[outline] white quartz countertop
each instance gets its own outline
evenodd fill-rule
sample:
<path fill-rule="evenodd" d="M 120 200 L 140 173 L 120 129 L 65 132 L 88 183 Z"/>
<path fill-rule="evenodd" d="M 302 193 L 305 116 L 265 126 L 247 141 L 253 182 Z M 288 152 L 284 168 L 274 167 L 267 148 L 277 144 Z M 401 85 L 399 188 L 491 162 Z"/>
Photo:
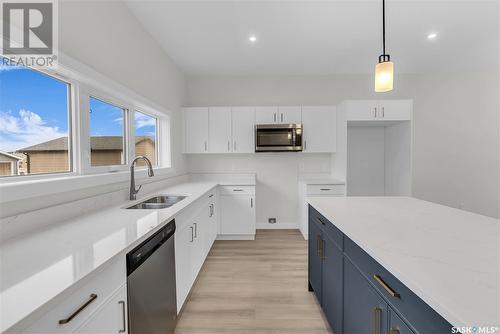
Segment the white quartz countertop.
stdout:
<path fill-rule="evenodd" d="M 454 326 L 500 326 L 500 220 L 408 197 L 312 197 L 307 199 L 311 205 L 339 228 L 343 233 L 357 244 Z"/>
<path fill-rule="evenodd" d="M 236 179 L 224 182 L 205 180 L 197 180 L 172 186 L 143 196 L 139 193 L 137 201 L 128 202 L 49 226 L 39 231 L 22 235 L 5 241 L 0 246 L 0 332 L 4 331 L 32 314 L 51 300 L 118 255 L 123 255 L 132 249 L 185 208 L 221 183 L 240 184 Z M 188 195 L 185 199 L 169 208 L 157 210 L 127 210 L 123 208 L 155 194 Z M 243 183 L 251 185 L 251 180 L 244 179 Z"/>

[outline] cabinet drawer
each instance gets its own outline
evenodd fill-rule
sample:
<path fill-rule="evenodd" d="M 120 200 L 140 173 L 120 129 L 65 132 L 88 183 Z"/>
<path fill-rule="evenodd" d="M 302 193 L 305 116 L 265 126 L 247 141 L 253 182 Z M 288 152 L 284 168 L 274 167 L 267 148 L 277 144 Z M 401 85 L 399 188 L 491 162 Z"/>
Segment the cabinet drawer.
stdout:
<path fill-rule="evenodd" d="M 312 185 L 307 185 L 306 192 L 307 195 L 344 195 L 345 193 L 345 185 L 331 184 L 323 184 L 321 185 L 316 184 Z"/>
<path fill-rule="evenodd" d="M 345 255 L 355 264 L 370 283 L 387 301 L 396 310 L 415 328 L 418 333 L 451 333 L 451 325 L 428 305 L 383 267 L 352 241 L 348 238 L 344 236 L 344 245 Z"/>
<path fill-rule="evenodd" d="M 67 333 L 71 332 L 85 322 L 92 313 L 96 310 L 121 286 L 126 282 L 126 274 L 125 261 L 124 256 L 120 258 L 92 277 L 88 277 L 88 282 L 66 297 L 62 302 L 46 313 L 22 332 L 25 333 L 48 333 L 52 334 L 61 333 Z M 59 324 L 60 320 L 67 319 L 81 307 L 89 301 L 88 305 L 84 308 L 68 322 L 64 324 Z M 97 297 L 91 298 L 92 295 Z"/>
<path fill-rule="evenodd" d="M 321 230 L 331 239 L 336 246 L 343 250 L 343 233 L 327 219 L 311 206 L 309 206 L 309 216 L 310 224 L 314 224 L 319 225 Z"/>
<path fill-rule="evenodd" d="M 254 195 L 255 193 L 255 186 L 240 186 L 237 185 L 233 186 L 220 186 L 220 194 L 223 195 Z"/>

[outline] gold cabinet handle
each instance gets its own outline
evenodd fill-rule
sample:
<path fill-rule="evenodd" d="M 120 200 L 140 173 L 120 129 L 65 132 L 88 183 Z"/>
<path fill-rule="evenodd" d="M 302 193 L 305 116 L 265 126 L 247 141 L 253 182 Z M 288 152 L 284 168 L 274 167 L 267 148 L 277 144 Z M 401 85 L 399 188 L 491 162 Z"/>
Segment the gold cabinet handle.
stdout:
<path fill-rule="evenodd" d="M 98 298 L 97 294 L 92 293 L 87 301 L 74 312 L 67 318 L 65 319 L 59 320 L 58 324 L 67 324 L 90 304 L 95 300 Z"/>
<path fill-rule="evenodd" d="M 398 293 L 393 289 L 378 275 L 374 274 L 373 276 L 374 280 L 378 283 L 385 289 L 388 294 L 395 298 L 400 298 L 400 294 Z"/>
<path fill-rule="evenodd" d="M 391 329 L 390 327 L 390 334 L 399 334 L 400 332 L 398 328 L 396 328 L 392 327 Z"/>
<path fill-rule="evenodd" d="M 316 219 L 317 223 L 324 225 L 325 225 L 325 224 L 321 218 L 318 218 Z"/>
<path fill-rule="evenodd" d="M 317 238 L 317 253 L 318 257 L 322 258 L 322 240 L 320 235 L 318 233 Z"/>
<path fill-rule="evenodd" d="M 378 307 L 377 306 L 373 308 L 373 334 L 379 334 L 380 323 L 381 313 L 382 310 Z"/>

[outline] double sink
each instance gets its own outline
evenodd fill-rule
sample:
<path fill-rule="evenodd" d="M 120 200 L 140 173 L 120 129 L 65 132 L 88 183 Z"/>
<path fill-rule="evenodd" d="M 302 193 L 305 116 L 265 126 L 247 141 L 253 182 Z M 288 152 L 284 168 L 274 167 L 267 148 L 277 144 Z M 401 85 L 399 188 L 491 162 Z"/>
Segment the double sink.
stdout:
<path fill-rule="evenodd" d="M 185 199 L 187 196 L 173 195 L 159 195 L 150 198 L 131 206 L 125 209 L 161 209 L 168 208 L 181 201 Z"/>

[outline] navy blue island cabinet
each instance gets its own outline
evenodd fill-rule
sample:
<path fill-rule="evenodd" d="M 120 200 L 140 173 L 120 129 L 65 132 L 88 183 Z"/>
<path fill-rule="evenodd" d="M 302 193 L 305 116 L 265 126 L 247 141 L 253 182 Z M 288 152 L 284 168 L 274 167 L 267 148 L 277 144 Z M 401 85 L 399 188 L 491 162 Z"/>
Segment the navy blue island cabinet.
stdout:
<path fill-rule="evenodd" d="M 338 229 L 335 225 L 323 216 L 311 206 L 309 206 L 309 233 L 308 237 L 309 263 L 309 291 L 313 291 L 334 334 L 448 334 L 452 332 L 452 325 L 436 312 Z"/>

